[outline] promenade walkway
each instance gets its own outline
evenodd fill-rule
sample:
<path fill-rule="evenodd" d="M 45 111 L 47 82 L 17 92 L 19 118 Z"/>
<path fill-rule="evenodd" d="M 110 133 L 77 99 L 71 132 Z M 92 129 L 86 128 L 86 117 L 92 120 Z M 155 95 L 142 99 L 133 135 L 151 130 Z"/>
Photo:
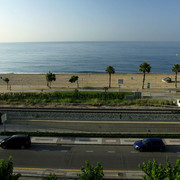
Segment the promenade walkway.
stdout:
<path fill-rule="evenodd" d="M 60 144 L 64 145 L 68 144 L 77 145 L 133 145 L 135 141 L 140 140 L 142 139 L 140 138 L 98 138 L 80 137 L 31 137 L 31 139 L 32 143 L 53 144 Z M 180 139 L 163 139 L 165 145 L 180 145 Z"/>

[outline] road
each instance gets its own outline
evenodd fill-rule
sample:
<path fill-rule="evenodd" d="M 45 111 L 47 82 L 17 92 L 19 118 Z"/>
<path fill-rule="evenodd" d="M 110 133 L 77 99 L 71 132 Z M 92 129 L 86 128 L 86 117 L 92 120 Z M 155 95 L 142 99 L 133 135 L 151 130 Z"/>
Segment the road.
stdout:
<path fill-rule="evenodd" d="M 149 160 L 156 159 L 160 163 L 165 164 L 166 160 L 166 156 L 168 156 L 170 160 L 174 163 L 180 154 L 180 146 L 168 146 L 164 152 L 138 152 L 134 150 L 132 146 L 106 146 L 84 145 L 47 145 L 33 144 L 31 148 L 23 150 L 15 149 L 11 150 L 9 149 L 5 150 L 0 148 L 0 154 L 1 158 L 6 159 L 12 154 L 14 165 L 15 167 L 34 168 L 41 168 L 64 169 L 77 169 L 79 170 L 81 166 L 85 164 L 85 160 L 89 160 L 90 163 L 94 164 L 98 161 L 100 161 L 104 168 L 104 170 L 141 170 L 138 168 L 138 164 L 143 162 L 143 161 L 147 162 Z"/>

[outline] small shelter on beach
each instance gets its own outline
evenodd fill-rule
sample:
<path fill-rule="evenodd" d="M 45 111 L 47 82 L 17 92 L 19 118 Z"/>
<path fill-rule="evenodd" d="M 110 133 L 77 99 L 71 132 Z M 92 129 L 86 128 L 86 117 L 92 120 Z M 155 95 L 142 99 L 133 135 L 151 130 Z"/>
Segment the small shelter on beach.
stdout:
<path fill-rule="evenodd" d="M 170 83 L 171 82 L 171 78 L 169 77 L 162 77 L 161 81 L 162 79 L 162 82 Z"/>

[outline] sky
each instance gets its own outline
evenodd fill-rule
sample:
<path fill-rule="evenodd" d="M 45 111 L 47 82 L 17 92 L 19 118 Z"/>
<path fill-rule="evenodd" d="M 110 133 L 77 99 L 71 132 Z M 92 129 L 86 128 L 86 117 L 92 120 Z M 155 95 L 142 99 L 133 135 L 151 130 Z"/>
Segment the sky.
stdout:
<path fill-rule="evenodd" d="M 56 41 L 180 41 L 180 0 L 0 0 L 0 42 L 33 42 Z"/>

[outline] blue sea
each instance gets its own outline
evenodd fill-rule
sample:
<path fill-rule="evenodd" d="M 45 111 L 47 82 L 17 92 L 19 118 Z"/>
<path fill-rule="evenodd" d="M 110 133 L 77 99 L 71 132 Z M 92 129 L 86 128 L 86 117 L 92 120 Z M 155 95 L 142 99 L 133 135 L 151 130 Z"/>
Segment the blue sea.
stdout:
<path fill-rule="evenodd" d="M 134 74 L 139 73 L 139 65 L 144 61 L 148 62 L 151 66 L 151 73 L 156 74 L 168 73 L 172 73 L 171 69 L 173 65 L 177 63 L 180 64 L 180 42 L 29 42 L 25 43 L 0 43 L 0 73 L 12 73 L 19 74 L 23 73 L 32 74 L 46 73 L 50 71 L 54 73 L 92 73 L 99 74 L 104 73 L 107 66 L 111 65 L 114 67 L 117 74 Z"/>

